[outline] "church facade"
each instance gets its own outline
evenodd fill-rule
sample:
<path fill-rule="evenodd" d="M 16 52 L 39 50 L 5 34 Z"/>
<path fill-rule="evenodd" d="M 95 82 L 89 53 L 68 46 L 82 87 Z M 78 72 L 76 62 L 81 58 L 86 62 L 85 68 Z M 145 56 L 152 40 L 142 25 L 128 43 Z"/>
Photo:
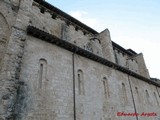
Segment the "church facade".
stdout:
<path fill-rule="evenodd" d="M 109 29 L 106 29 L 99 33 L 91 28 L 84 24 L 43 0 L 1 0 L 0 3 L 0 120 L 160 120 L 160 83 L 158 79 L 150 78 L 142 53 L 139 54 L 131 49 L 126 49 L 111 40 Z"/>

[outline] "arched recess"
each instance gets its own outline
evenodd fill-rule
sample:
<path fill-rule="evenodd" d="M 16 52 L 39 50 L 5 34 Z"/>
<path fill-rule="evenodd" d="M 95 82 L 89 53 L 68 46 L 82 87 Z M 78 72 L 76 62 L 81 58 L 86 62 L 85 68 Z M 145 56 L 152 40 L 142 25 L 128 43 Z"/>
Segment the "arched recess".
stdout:
<path fill-rule="evenodd" d="M 125 107 L 128 103 L 128 99 L 127 94 L 126 87 L 124 83 L 122 83 L 122 94 L 123 100 L 123 104 Z"/>
<path fill-rule="evenodd" d="M 135 87 L 135 89 L 138 100 L 139 104 L 141 102 L 141 98 L 138 87 Z"/>
<path fill-rule="evenodd" d="M 153 92 L 157 105 L 159 106 L 159 103 L 158 98 L 156 94 L 156 92 Z"/>
<path fill-rule="evenodd" d="M 109 92 L 109 88 L 108 79 L 105 77 L 103 77 L 103 84 L 104 90 L 105 98 L 109 98 L 110 94 Z"/>
<path fill-rule="evenodd" d="M 145 103 L 148 104 L 146 105 L 151 104 L 150 101 L 150 96 L 148 90 L 145 90 L 145 94 L 146 98 L 145 99 Z"/>
<path fill-rule="evenodd" d="M 7 47 L 6 48 L 7 45 L 10 32 L 9 26 L 7 21 L 3 14 L 1 12 L 0 15 L 0 68 L 1 70 L 2 63 L 6 49 Z"/>
<path fill-rule="evenodd" d="M 45 83 L 46 79 L 47 71 L 47 60 L 46 60 L 42 58 L 39 60 L 39 88 L 41 88 L 45 85 L 42 84 Z"/>
<path fill-rule="evenodd" d="M 77 72 L 78 84 L 78 89 L 79 95 L 84 95 L 85 94 L 84 85 L 84 80 L 83 71 L 80 69 L 79 68 Z"/>

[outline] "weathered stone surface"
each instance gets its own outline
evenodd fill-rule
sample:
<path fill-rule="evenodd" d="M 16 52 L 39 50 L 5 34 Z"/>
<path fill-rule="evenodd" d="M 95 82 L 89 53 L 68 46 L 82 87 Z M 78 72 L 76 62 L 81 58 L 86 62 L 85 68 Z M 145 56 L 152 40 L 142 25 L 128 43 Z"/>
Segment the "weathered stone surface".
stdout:
<path fill-rule="evenodd" d="M 150 78 L 148 70 L 145 64 L 144 57 L 143 59 L 143 54 L 142 53 L 140 54 L 135 57 L 135 58 L 138 64 L 139 74 L 140 74 L 147 78 Z"/>
<path fill-rule="evenodd" d="M 102 46 L 102 50 L 104 57 L 105 58 L 110 61 L 115 62 L 115 56 L 114 56 L 112 43 L 109 30 L 107 29 L 103 31 L 99 34 L 99 37 L 101 41 Z"/>
<path fill-rule="evenodd" d="M 97 33 L 83 24 L 78 22 L 66 14 L 55 8 L 51 9 L 52 6 L 45 6 L 45 0 L 38 3 L 32 0 L 1 0 L 0 3 L 0 120 L 141 120 L 158 120 L 160 112 L 160 88 L 152 84 L 155 80 L 151 82 L 149 81 L 150 77 L 144 61 L 143 55 L 135 53 L 132 50 L 128 51 L 118 45 L 113 44 L 111 40 L 109 30 L 107 29 L 100 33 Z M 131 73 L 124 72 L 119 71 L 119 68 L 114 68 L 110 65 L 106 66 L 100 63 L 76 54 L 76 52 L 71 52 L 57 46 L 58 42 L 55 45 L 43 40 L 48 38 L 41 35 L 42 40 L 35 37 L 40 35 L 29 36 L 26 30 L 29 25 L 34 26 L 41 30 L 57 37 L 99 56 L 123 67 L 125 67 L 120 69 L 127 69 L 147 78 L 148 82 L 143 81 L 137 77 L 130 77 Z M 157 116 L 146 117 L 142 116 L 118 116 L 116 112 L 136 113 L 156 112 Z"/>

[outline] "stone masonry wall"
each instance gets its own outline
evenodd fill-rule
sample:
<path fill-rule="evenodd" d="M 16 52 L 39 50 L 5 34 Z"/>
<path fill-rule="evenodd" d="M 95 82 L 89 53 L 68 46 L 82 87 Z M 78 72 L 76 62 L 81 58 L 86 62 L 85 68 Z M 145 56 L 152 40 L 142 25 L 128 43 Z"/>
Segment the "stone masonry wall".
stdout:
<path fill-rule="evenodd" d="M 34 2 L 32 6 L 32 10 L 30 14 L 30 25 L 32 25 L 41 29 L 62 39 L 70 42 L 82 48 L 90 51 L 91 52 L 100 56 L 103 56 L 102 51 L 102 50 L 101 46 L 99 42 L 92 42 L 93 39 L 91 39 L 97 37 L 94 35 L 89 31 L 83 30 L 78 27 L 74 24 L 72 23 L 68 24 L 63 16 L 58 15 L 54 18 L 52 14 L 54 14 L 48 10 L 48 11 L 43 12 L 41 9 L 42 6 Z M 89 46 L 88 46 L 88 44 L 92 44 Z M 91 47 L 89 48 L 87 47 Z M 93 50 L 90 50 L 91 49 Z"/>
<path fill-rule="evenodd" d="M 1 33 L 2 37 L 1 41 L 3 41 L 3 46 L 1 43 L 0 47 L 2 51 L 0 51 L 2 54 L 1 53 L 1 58 L 0 85 L 0 119 L 3 120 L 12 120 L 16 119 L 15 108 L 17 100 L 17 91 L 19 87 L 19 76 L 21 64 L 21 60 L 23 55 L 23 51 L 26 34 L 26 24 L 28 24 L 28 20 L 27 16 L 28 10 L 25 8 L 28 8 L 30 2 L 33 2 L 31 1 L 25 1 L 21 0 L 21 4 L 19 0 L 3 0 L 1 1 L 0 2 L 0 7 L 1 11 L 0 16 L 0 21 L 5 24 L 3 24 L 1 28 L 2 29 L 3 29 Z"/>
<path fill-rule="evenodd" d="M 86 30 L 72 22 L 68 23 L 65 18 L 48 10 L 44 11 L 42 6 L 32 0 L 1 0 L 0 3 L 0 120 L 151 120 L 149 119 L 156 120 L 160 117 L 160 88 L 112 68 L 103 65 L 99 63 L 83 57 L 52 44 L 28 35 L 26 31 L 28 25 L 34 26 L 61 39 L 65 40 L 86 50 L 104 58 L 114 63 L 116 63 L 149 79 L 149 75 L 142 54 L 138 54 L 137 56 L 130 56 L 124 55 L 119 51 L 113 50 L 113 46 L 108 28 L 99 34 L 94 34 Z M 135 113 L 136 112 L 141 113 L 154 112 L 158 115 L 153 117 L 129 116 L 124 117 L 120 116 L 117 116 L 117 112 Z"/>
<path fill-rule="evenodd" d="M 59 120 L 74 119 L 74 113 L 77 120 L 98 120 L 96 119 L 105 120 L 137 120 L 137 118 L 132 116 L 128 117 L 121 117 L 117 116 L 117 112 L 137 113 L 148 112 L 154 112 L 158 114 L 160 113 L 158 106 L 160 101 L 156 87 L 140 80 L 134 78 L 115 70 L 97 63 L 75 54 L 71 53 L 56 46 L 28 36 L 27 39 L 23 61 L 20 80 L 22 84 L 20 88 L 19 97 L 18 101 L 19 105 L 16 109 L 20 115 L 16 120 L 44 120 L 42 119 L 53 120 L 51 119 Z M 157 117 L 143 117 L 138 118 L 143 120 L 150 119 L 157 119 Z M 146 89 L 150 97 L 146 96 Z M 43 68 L 41 68 L 41 64 L 43 64 Z"/>
<path fill-rule="evenodd" d="M 72 57 L 72 53 L 69 52 L 45 42 L 34 39 L 31 37 L 27 37 L 27 40 L 25 46 L 25 51 L 23 59 L 23 63 L 21 73 L 20 79 L 22 84 L 20 87 L 18 94 L 18 105 L 16 109 L 16 113 L 19 114 L 18 118 L 15 120 L 61 120 L 59 119 L 68 120 L 73 120 L 73 80 Z"/>

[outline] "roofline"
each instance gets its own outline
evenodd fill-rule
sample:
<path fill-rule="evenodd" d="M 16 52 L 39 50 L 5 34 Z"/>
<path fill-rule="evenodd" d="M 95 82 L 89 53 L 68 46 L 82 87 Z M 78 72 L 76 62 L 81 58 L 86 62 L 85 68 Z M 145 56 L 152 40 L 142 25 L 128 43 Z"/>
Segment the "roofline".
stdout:
<path fill-rule="evenodd" d="M 55 36 L 41 30 L 32 26 L 28 26 L 27 30 L 27 34 L 28 34 L 34 37 L 50 43 L 53 44 L 54 44 L 69 51 L 79 55 L 83 57 L 87 58 L 91 60 L 99 63 L 109 67 L 116 70 L 120 71 L 131 76 L 146 82 L 150 84 L 152 84 L 158 87 L 160 87 L 160 84 L 152 80 L 147 78 L 132 71 L 126 68 L 112 62 L 107 60 L 107 59 L 101 57 L 90 52 L 75 45 L 64 40 L 60 39 Z"/>
<path fill-rule="evenodd" d="M 93 29 L 85 24 L 81 22 L 73 17 L 66 13 L 54 6 L 43 0 L 33 0 L 36 2 L 48 9 L 62 16 L 72 22 L 79 26 L 92 33 L 93 34 L 98 34 L 98 32 Z"/>
<path fill-rule="evenodd" d="M 73 17 L 66 13 L 54 6 L 44 0 L 33 0 L 43 6 L 51 11 L 55 12 L 56 13 L 65 18 L 73 23 L 74 23 L 80 27 L 83 28 L 88 31 L 92 33 L 93 34 L 99 34 L 99 33 L 90 27 L 83 23 Z M 135 54 L 126 50 L 126 49 L 122 47 L 116 43 L 112 41 L 113 49 L 114 47 L 118 49 L 122 52 L 127 54 L 131 56 L 136 55 L 136 52 Z"/>
<path fill-rule="evenodd" d="M 131 52 L 128 50 L 127 50 L 116 43 L 112 41 L 113 48 L 115 48 L 119 50 L 123 53 L 125 53 L 131 56 L 134 56 L 138 54 L 135 52 Z M 131 50 L 131 49 L 130 48 L 130 50 Z M 132 49 L 132 51 L 133 51 L 133 50 Z"/>

